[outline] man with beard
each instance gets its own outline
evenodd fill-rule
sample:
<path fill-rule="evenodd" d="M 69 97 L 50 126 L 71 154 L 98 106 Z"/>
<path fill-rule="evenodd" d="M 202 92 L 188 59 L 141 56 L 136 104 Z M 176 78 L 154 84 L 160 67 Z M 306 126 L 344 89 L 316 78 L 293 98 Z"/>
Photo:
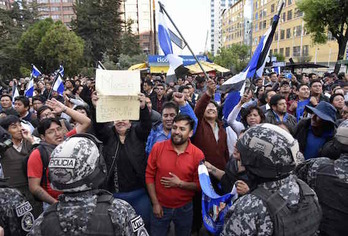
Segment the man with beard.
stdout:
<path fill-rule="evenodd" d="M 266 114 L 266 123 L 269 123 L 277 125 L 278 124 L 283 123 L 288 126 L 289 130 L 292 132 L 295 127 L 297 123 L 296 118 L 287 112 L 287 106 L 286 101 L 284 96 L 282 95 L 277 94 L 272 97 L 270 101 L 271 109 L 271 111 Z"/>
<path fill-rule="evenodd" d="M 204 157 L 202 151 L 192 144 L 189 139 L 193 134 L 194 121 L 189 116 L 179 114 L 174 118 L 174 122 L 171 131 L 171 139 L 161 142 L 155 144 L 150 154 L 146 170 L 146 184 L 153 206 L 154 217 L 151 222 L 151 235 L 155 236 L 160 235 L 166 235 L 169 226 L 172 220 L 174 222 L 176 235 L 190 235 L 193 215 L 192 199 L 196 191 L 200 189 L 198 175 L 198 166 L 200 162 Z"/>
<path fill-rule="evenodd" d="M 171 135 L 171 130 L 173 123 L 174 118 L 178 113 L 187 115 L 191 117 L 194 121 L 194 126 L 193 133 L 194 135 L 196 130 L 197 124 L 197 118 L 191 106 L 185 100 L 184 94 L 177 92 L 173 92 L 173 101 L 168 102 L 164 103 L 162 111 L 162 123 L 154 127 L 151 131 L 148 137 L 146 145 L 146 154 L 149 155 L 155 143 L 169 139 Z"/>

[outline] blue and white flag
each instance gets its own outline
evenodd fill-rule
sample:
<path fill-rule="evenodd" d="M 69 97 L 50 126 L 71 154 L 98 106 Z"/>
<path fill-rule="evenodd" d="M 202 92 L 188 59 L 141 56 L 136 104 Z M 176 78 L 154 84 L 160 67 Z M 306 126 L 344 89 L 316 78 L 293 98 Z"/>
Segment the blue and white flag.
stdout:
<path fill-rule="evenodd" d="M 29 81 L 29 83 L 27 85 L 25 92 L 25 96 L 28 97 L 33 97 L 34 89 L 34 80 L 32 77 Z"/>
<path fill-rule="evenodd" d="M 158 22 L 158 38 L 160 46 L 163 52 L 167 58 L 169 62 L 169 69 L 167 73 L 167 77 L 166 81 L 167 83 L 172 82 L 176 82 L 178 76 L 179 77 L 180 77 L 184 75 L 188 72 L 188 69 L 183 66 L 183 59 L 173 53 L 172 43 L 171 42 L 170 33 L 165 21 L 163 9 L 161 4 L 160 3 L 160 8 Z"/>
<path fill-rule="evenodd" d="M 253 81 L 253 78 L 261 78 L 263 73 L 267 58 L 269 54 L 270 48 L 277 25 L 279 20 L 279 16 L 275 14 L 272 25 L 261 38 L 260 42 L 247 66 L 243 71 L 226 81 L 220 88 L 225 91 L 236 90 L 240 90 L 242 87 L 246 79 L 249 78 Z"/>
<path fill-rule="evenodd" d="M 18 93 L 17 85 L 14 83 L 12 90 L 12 104 L 14 107 L 15 99 L 18 95 L 19 97 L 19 91 Z"/>
<path fill-rule="evenodd" d="M 61 95 L 62 97 L 64 90 L 64 84 L 60 74 L 58 74 L 56 81 L 53 87 L 53 91 L 57 91 L 59 95 Z"/>
<path fill-rule="evenodd" d="M 200 184 L 202 191 L 202 210 L 203 222 L 207 230 L 215 235 L 219 235 L 223 228 L 224 220 L 225 215 L 235 199 L 237 199 L 238 195 L 235 186 L 233 188 L 231 192 L 222 196 L 218 195 L 215 191 L 211 183 L 208 171 L 206 167 L 202 161 L 198 168 L 198 172 Z"/>
<path fill-rule="evenodd" d="M 61 76 L 64 77 L 64 68 L 61 64 L 58 70 L 58 74 L 59 72 Z"/>
<path fill-rule="evenodd" d="M 269 53 L 270 49 L 273 39 L 279 20 L 279 16 L 282 9 L 284 3 L 282 3 L 277 15 L 274 16 L 272 25 L 270 27 L 261 38 L 259 43 L 251 59 L 246 67 L 243 71 L 229 79 L 225 82 L 223 84 L 219 89 L 224 92 L 236 91 L 240 91 L 240 93 L 244 93 L 244 89 L 242 89 L 245 85 L 246 78 L 249 78 L 252 83 L 254 78 L 261 78 L 263 74 L 264 69 Z M 233 108 L 230 103 L 225 103 L 225 105 L 230 106 L 224 110 L 228 111 L 232 111 Z M 229 113 L 227 112 L 223 112 L 224 117 L 228 117 Z M 233 96 L 237 99 L 240 99 L 241 94 Z"/>
<path fill-rule="evenodd" d="M 42 74 L 37 68 L 34 64 L 32 67 L 32 71 L 31 76 L 32 78 L 36 78 Z"/>

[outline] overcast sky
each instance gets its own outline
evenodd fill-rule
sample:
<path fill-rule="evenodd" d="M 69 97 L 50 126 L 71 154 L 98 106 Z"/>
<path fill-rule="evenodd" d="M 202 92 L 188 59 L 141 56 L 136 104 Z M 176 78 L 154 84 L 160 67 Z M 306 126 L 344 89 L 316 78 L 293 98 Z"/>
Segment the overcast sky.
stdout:
<path fill-rule="evenodd" d="M 195 54 L 197 54 L 204 51 L 207 33 L 209 29 L 210 25 L 210 0 L 160 0 L 165 6 L 165 8 L 188 43 Z M 187 48 L 182 50 L 173 44 L 174 52 L 181 55 L 192 55 Z M 170 23 L 169 19 L 166 18 L 167 25 L 172 31 L 176 33 L 175 29 Z M 210 32 L 208 33 L 207 50 L 211 49 L 210 48 Z M 157 14 L 159 8 L 156 6 Z"/>

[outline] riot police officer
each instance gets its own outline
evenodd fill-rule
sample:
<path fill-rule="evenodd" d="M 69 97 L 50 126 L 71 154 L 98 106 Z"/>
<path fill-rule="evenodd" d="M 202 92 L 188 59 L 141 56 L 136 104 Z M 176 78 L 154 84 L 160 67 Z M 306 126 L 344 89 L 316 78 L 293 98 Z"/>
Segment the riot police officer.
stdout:
<path fill-rule="evenodd" d="M 291 173 L 298 161 L 303 160 L 303 156 L 299 151 L 299 146 L 297 141 L 289 133 L 277 126 L 270 124 L 264 124 L 249 128 L 237 143 L 237 147 L 241 156 L 241 163 L 245 167 L 249 180 L 253 182 L 252 186 L 258 186 L 249 193 L 236 200 L 227 213 L 223 230 L 221 235 L 295 235 L 302 236 L 315 235 L 320 223 L 321 211 L 318 201 L 314 192 L 310 187 Z"/>
<path fill-rule="evenodd" d="M 52 205 L 36 220 L 30 235 L 40 236 L 41 235 L 133 235 L 148 235 L 141 217 L 137 215 L 132 207 L 125 201 L 113 198 L 112 194 L 104 190 L 98 190 L 98 187 L 104 182 L 106 175 L 106 168 L 101 148 L 102 148 L 101 142 L 93 136 L 88 134 L 79 134 L 69 138 L 55 148 L 51 155 L 49 166 L 49 176 L 53 189 L 64 192 L 59 198 L 59 202 Z"/>
<path fill-rule="evenodd" d="M 348 143 L 348 120 L 344 120 L 339 126 L 333 140 L 333 146 L 336 151 L 336 155 L 335 160 L 326 157 L 314 158 L 306 161 L 298 166 L 295 170 L 296 175 L 311 186 L 316 192 L 323 211 L 323 218 L 320 227 L 320 235 L 324 236 L 328 235 L 333 236 L 348 235 L 348 228 L 346 224 L 348 221 Z"/>
<path fill-rule="evenodd" d="M 1 165 L 0 163 L 0 225 L 3 229 L 4 235 L 9 236 L 13 235 L 15 236 L 22 235 L 26 235 L 31 229 L 33 225 L 34 221 L 34 217 L 32 213 L 33 209 L 31 205 L 21 193 L 17 189 L 8 187 L 7 178 L 4 177 Z"/>

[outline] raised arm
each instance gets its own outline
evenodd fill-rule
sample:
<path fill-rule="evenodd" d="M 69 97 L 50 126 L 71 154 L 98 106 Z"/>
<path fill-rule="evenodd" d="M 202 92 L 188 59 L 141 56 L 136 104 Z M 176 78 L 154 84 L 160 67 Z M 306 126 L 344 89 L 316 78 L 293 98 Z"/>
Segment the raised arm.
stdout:
<path fill-rule="evenodd" d="M 210 79 L 207 82 L 207 90 L 197 102 L 194 111 L 199 121 L 203 119 L 205 110 L 214 94 L 216 89 L 216 85 L 214 81 Z"/>
<path fill-rule="evenodd" d="M 63 112 L 70 116 L 73 119 L 80 124 L 80 125 L 76 127 L 76 132 L 78 133 L 82 133 L 86 132 L 91 124 L 91 120 L 86 116 L 66 106 L 62 103 L 58 101 L 54 98 L 50 99 L 52 100 L 47 100 L 46 103 L 46 105 L 53 109 L 54 112 L 58 114 Z"/>
<path fill-rule="evenodd" d="M 194 125 L 193 134 L 195 134 L 198 122 L 198 118 L 196 117 L 195 113 L 192 108 L 189 104 L 189 103 L 185 101 L 185 98 L 183 94 L 178 92 L 174 92 L 173 94 L 173 98 L 175 102 L 179 105 L 179 110 L 181 115 L 182 114 L 190 116 L 193 121 L 194 119 Z"/>

